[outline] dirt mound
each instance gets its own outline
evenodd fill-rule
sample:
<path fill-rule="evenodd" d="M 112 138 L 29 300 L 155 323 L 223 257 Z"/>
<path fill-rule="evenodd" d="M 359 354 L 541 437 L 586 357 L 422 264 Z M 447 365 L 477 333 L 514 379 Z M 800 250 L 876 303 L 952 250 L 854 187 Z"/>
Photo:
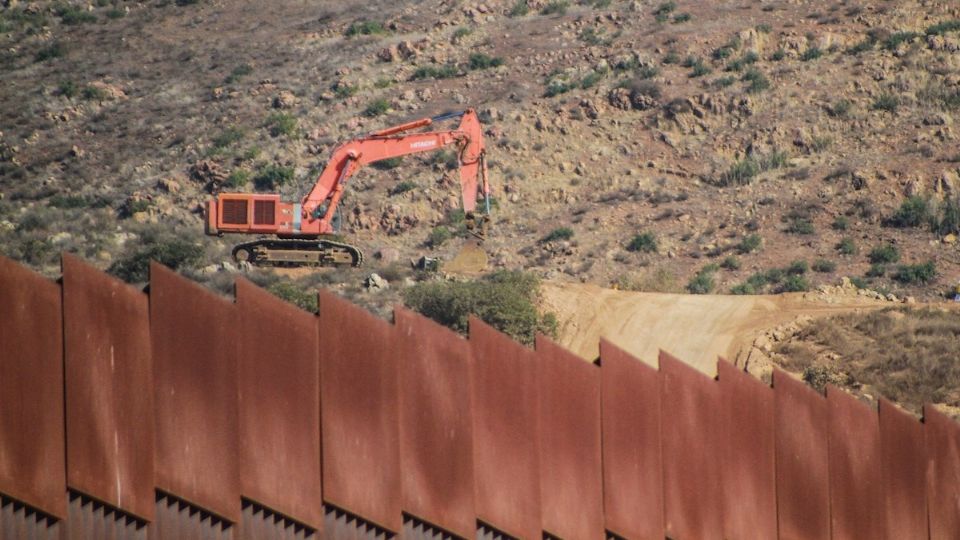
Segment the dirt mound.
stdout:
<path fill-rule="evenodd" d="M 667 351 L 707 374 L 715 375 L 717 355 L 733 360 L 743 351 L 749 350 L 757 336 L 765 330 L 786 324 L 802 316 L 817 317 L 854 311 L 878 309 L 893 303 L 856 295 L 841 295 L 827 296 L 822 293 L 798 293 L 778 295 L 726 296 L 627 292 L 601 288 L 593 285 L 546 282 L 542 287 L 544 308 L 555 313 L 559 322 L 559 343 L 584 358 L 597 358 L 599 338 L 605 338 L 646 362 L 656 366 L 658 350 Z"/>

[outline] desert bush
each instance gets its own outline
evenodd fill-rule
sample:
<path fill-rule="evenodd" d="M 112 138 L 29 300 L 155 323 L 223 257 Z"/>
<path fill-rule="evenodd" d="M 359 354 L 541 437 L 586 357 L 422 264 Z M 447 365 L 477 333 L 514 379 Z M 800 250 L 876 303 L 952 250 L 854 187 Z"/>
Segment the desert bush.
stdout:
<path fill-rule="evenodd" d="M 663 2 L 655 9 L 653 13 L 656 21 L 661 23 L 666 22 L 669 18 L 669 14 L 676 9 L 676 3 L 671 0 L 669 1 Z"/>
<path fill-rule="evenodd" d="M 690 13 L 681 13 L 674 16 L 672 22 L 675 24 L 679 24 L 683 23 L 688 22 L 693 19 Z"/>
<path fill-rule="evenodd" d="M 226 84 L 233 84 L 237 82 L 242 78 L 252 73 L 254 68 L 249 64 L 244 63 L 237 66 L 225 77 L 224 82 Z"/>
<path fill-rule="evenodd" d="M 760 93 L 770 88 L 770 82 L 762 72 L 755 68 L 751 68 L 745 72 L 741 79 L 749 83 L 747 89 L 748 93 Z"/>
<path fill-rule="evenodd" d="M 953 234 L 960 234 L 960 201 L 951 199 L 946 201 L 940 206 L 938 214 L 933 220 L 932 225 L 932 231 L 940 235 Z"/>
<path fill-rule="evenodd" d="M 492 57 L 483 53 L 472 53 L 469 58 L 469 69 L 474 70 L 479 70 L 498 67 L 504 64 L 504 59 L 501 57 Z"/>
<path fill-rule="evenodd" d="M 761 236 L 757 234 L 749 234 L 744 237 L 736 247 L 737 251 L 743 254 L 754 252 L 759 248 L 762 242 Z"/>
<path fill-rule="evenodd" d="M 437 322 L 463 334 L 467 334 L 469 315 L 474 315 L 498 330 L 527 345 L 532 345 L 537 331 L 552 336 L 556 335 L 556 318 L 551 314 L 539 314 L 537 308 L 540 298 L 540 281 L 535 275 L 518 271 L 498 271 L 479 280 L 465 282 L 431 281 L 419 283 L 402 291 L 404 302 L 410 308 Z"/>
<path fill-rule="evenodd" d="M 920 36 L 920 33 L 909 31 L 904 31 L 891 34 L 883 43 L 884 47 L 889 50 L 894 50 L 900 45 L 911 41 Z"/>
<path fill-rule="evenodd" d="M 840 99 L 830 105 L 827 109 L 828 114 L 833 117 L 846 117 L 849 113 L 852 107 L 852 101 L 845 99 Z"/>
<path fill-rule="evenodd" d="M 379 160 L 371 163 L 371 167 L 380 170 L 391 170 L 397 168 L 403 163 L 403 159 L 402 155 L 397 157 L 389 158 Z"/>
<path fill-rule="evenodd" d="M 925 33 L 928 35 L 943 35 L 947 33 L 960 31 L 960 20 L 951 20 L 945 21 L 930 26 L 926 28 Z"/>
<path fill-rule="evenodd" d="M 740 269 L 741 265 L 740 261 L 736 256 L 730 255 L 725 258 L 720 264 L 720 267 L 729 270 L 736 270 Z"/>
<path fill-rule="evenodd" d="M 592 71 L 592 72 L 583 77 L 580 82 L 580 87 L 583 89 L 588 89 L 594 86 L 603 78 L 604 74 L 599 71 Z"/>
<path fill-rule="evenodd" d="M 649 232 L 646 232 L 635 235 L 626 246 L 627 250 L 632 252 L 653 253 L 657 251 L 658 247 L 656 238 L 654 234 Z"/>
<path fill-rule="evenodd" d="M 126 11 L 117 7 L 113 7 L 106 11 L 106 16 L 110 19 L 116 20 L 122 18 L 126 16 Z"/>
<path fill-rule="evenodd" d="M 272 137 L 286 136 L 284 137 L 295 138 L 298 133 L 298 122 L 295 116 L 288 113 L 278 113 L 280 112 L 269 115 L 266 121 L 266 125 Z"/>
<path fill-rule="evenodd" d="M 900 102 L 898 97 L 890 93 L 883 93 L 874 100 L 872 107 L 875 110 L 890 112 L 892 113 L 896 111 L 899 106 Z"/>
<path fill-rule="evenodd" d="M 544 243 L 556 241 L 570 240 L 574 235 L 574 231 L 568 227 L 562 227 L 551 230 L 548 234 L 541 238 L 540 242 Z"/>
<path fill-rule="evenodd" d="M 540 13 L 543 15 L 565 15 L 569 6 L 569 0 L 550 0 L 541 8 Z"/>
<path fill-rule="evenodd" d="M 441 225 L 433 228 L 428 237 L 427 243 L 432 247 L 439 247 L 447 241 L 452 238 L 453 235 L 449 228 Z"/>
<path fill-rule="evenodd" d="M 778 292 L 805 292 L 810 290 L 810 284 L 804 275 L 788 275 L 783 281 L 778 288 Z"/>
<path fill-rule="evenodd" d="M 400 182 L 393 187 L 390 191 L 390 195 L 396 195 L 408 192 L 413 190 L 417 188 L 417 184 L 412 181 L 406 180 Z"/>
<path fill-rule="evenodd" d="M 868 256 L 869 261 L 874 264 L 883 263 L 891 263 L 898 262 L 900 258 L 900 254 L 898 249 L 893 245 L 888 243 L 876 247 L 871 250 Z"/>
<path fill-rule="evenodd" d="M 759 55 L 753 51 L 749 51 L 739 58 L 729 63 L 725 68 L 726 71 L 741 71 L 746 67 L 757 62 L 759 59 Z"/>
<path fill-rule="evenodd" d="M 932 210 L 929 203 L 925 198 L 916 195 L 907 198 L 893 215 L 884 222 L 885 225 L 901 228 L 914 227 L 930 224 L 934 218 Z"/>
<path fill-rule="evenodd" d="M 82 7 L 61 2 L 54 5 L 54 12 L 60 19 L 63 24 L 68 25 L 76 25 L 96 22 L 97 18 L 96 15 L 82 8 Z"/>
<path fill-rule="evenodd" d="M 451 36 L 454 40 L 459 40 L 473 33 L 473 31 L 470 27 L 460 26 L 454 30 Z"/>
<path fill-rule="evenodd" d="M 821 58 L 823 55 L 823 51 L 819 48 L 815 46 L 806 49 L 801 56 L 801 61 L 810 61 Z"/>
<path fill-rule="evenodd" d="M 736 78 L 732 76 L 725 76 L 715 79 L 712 83 L 712 85 L 717 88 L 724 88 L 732 85 L 736 82 Z"/>
<path fill-rule="evenodd" d="M 804 260 L 794 260 L 786 269 L 787 275 L 802 275 L 806 273 L 809 269 L 809 264 Z"/>
<path fill-rule="evenodd" d="M 293 180 L 294 175 L 294 171 L 293 167 L 288 167 L 275 164 L 271 164 L 261 167 L 254 178 L 254 182 L 256 189 L 263 191 L 274 191 Z"/>
<path fill-rule="evenodd" d="M 34 58 L 36 62 L 42 62 L 56 58 L 60 58 L 66 55 L 68 51 L 67 45 L 59 41 L 56 41 L 38 50 Z"/>
<path fill-rule="evenodd" d="M 449 63 L 439 66 L 422 66 L 415 70 L 411 77 L 411 80 L 434 79 L 444 79 L 456 77 L 460 75 L 460 72 L 456 65 L 451 63 Z"/>
<path fill-rule="evenodd" d="M 239 189 L 245 186 L 249 183 L 251 176 L 250 170 L 242 169 L 236 169 L 229 175 L 225 183 L 228 188 Z"/>
<path fill-rule="evenodd" d="M 387 33 L 387 30 L 380 21 L 364 21 L 353 22 L 346 30 L 346 36 L 351 37 L 361 35 L 377 35 Z"/>
<path fill-rule="evenodd" d="M 770 55 L 770 61 L 778 62 L 782 60 L 786 57 L 786 53 L 784 49 L 779 49 Z"/>
<path fill-rule="evenodd" d="M 714 279 L 715 267 L 710 267 L 708 266 L 698 272 L 691 279 L 687 284 L 686 289 L 692 294 L 709 294 L 715 289 L 715 281 Z"/>
<path fill-rule="evenodd" d="M 389 111 L 390 107 L 389 101 L 383 98 L 379 98 L 369 103 L 363 112 L 363 115 L 371 118 L 380 116 L 385 114 Z"/>
<path fill-rule="evenodd" d="M 244 138 L 245 134 L 242 129 L 235 127 L 228 127 L 212 139 L 212 145 L 215 150 L 220 150 L 230 146 L 240 141 Z"/>
<path fill-rule="evenodd" d="M 886 273 L 887 268 L 885 264 L 879 263 L 875 263 L 870 266 L 865 275 L 865 276 L 869 278 L 876 278 L 883 277 Z"/>
<path fill-rule="evenodd" d="M 893 277 L 899 282 L 910 285 L 919 284 L 926 284 L 934 280 L 937 276 L 936 264 L 932 261 L 924 263 L 916 264 L 900 265 Z"/>
<path fill-rule="evenodd" d="M 201 246 L 183 239 L 149 236 L 143 239 L 143 243 L 135 249 L 114 262 L 108 269 L 109 273 L 129 283 L 141 283 L 149 280 L 149 262 L 154 260 L 174 270 L 181 270 L 195 268 L 200 262 L 204 252 Z"/>
<path fill-rule="evenodd" d="M 815 271 L 821 273 L 831 273 L 835 271 L 837 266 L 835 262 L 825 259 L 818 259 L 813 263 L 812 268 Z"/>
<path fill-rule="evenodd" d="M 278 281 L 266 287 L 266 290 L 275 296 L 304 310 L 311 313 L 318 313 L 318 296 L 316 290 L 308 290 L 293 283 L 288 281 Z"/>
<path fill-rule="evenodd" d="M 728 170 L 721 175 L 718 181 L 718 185 L 722 186 L 743 185 L 749 184 L 757 174 L 761 172 L 758 163 L 753 159 L 748 157 L 741 160 L 735 161 Z"/>
<path fill-rule="evenodd" d="M 851 255 L 856 254 L 858 250 L 853 239 L 848 237 L 843 239 L 837 244 L 837 249 L 840 254 L 847 255 Z"/>
<path fill-rule="evenodd" d="M 516 0 L 508 13 L 508 17 L 516 17 L 523 16 L 528 14 L 530 9 L 529 7 L 528 0 Z"/>
<path fill-rule="evenodd" d="M 809 219 L 799 218 L 794 218 L 789 223 L 786 232 L 793 234 L 804 235 L 810 235 L 815 233 L 815 228 L 813 224 Z"/>
<path fill-rule="evenodd" d="M 834 220 L 831 225 L 832 229 L 840 231 L 847 230 L 849 226 L 849 220 L 847 216 L 839 215 L 841 216 L 836 216 Z"/>

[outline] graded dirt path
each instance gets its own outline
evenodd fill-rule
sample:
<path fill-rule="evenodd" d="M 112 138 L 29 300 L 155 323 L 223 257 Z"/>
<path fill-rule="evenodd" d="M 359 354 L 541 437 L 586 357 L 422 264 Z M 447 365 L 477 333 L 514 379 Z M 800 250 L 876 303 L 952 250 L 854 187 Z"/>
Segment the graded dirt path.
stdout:
<path fill-rule="evenodd" d="M 896 304 L 858 297 L 831 298 L 829 302 L 817 293 L 796 293 L 777 295 L 734 296 L 730 295 L 696 295 L 628 292 L 602 288 L 592 285 L 543 282 L 543 308 L 556 314 L 559 322 L 558 340 L 561 345 L 587 359 L 597 358 L 599 338 L 604 338 L 653 366 L 657 365 L 658 350 L 662 349 L 709 375 L 715 375 L 717 356 L 734 359 L 741 348 L 748 347 L 762 331 L 792 321 L 801 315 L 824 316 L 865 309 L 876 309 Z"/>

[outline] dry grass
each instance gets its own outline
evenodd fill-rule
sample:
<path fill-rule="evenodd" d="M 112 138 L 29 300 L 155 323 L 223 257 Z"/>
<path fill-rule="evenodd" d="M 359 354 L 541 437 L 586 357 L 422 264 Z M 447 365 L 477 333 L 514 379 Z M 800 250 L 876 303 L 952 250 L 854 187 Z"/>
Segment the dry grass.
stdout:
<path fill-rule="evenodd" d="M 866 314 L 851 314 L 815 321 L 791 340 L 781 345 L 776 351 L 787 358 L 785 368 L 804 373 L 805 379 L 814 386 L 822 386 L 823 382 L 839 383 L 862 392 L 885 397 L 918 414 L 923 403 L 945 404 L 954 407 L 960 406 L 960 314 L 949 310 L 892 308 Z"/>

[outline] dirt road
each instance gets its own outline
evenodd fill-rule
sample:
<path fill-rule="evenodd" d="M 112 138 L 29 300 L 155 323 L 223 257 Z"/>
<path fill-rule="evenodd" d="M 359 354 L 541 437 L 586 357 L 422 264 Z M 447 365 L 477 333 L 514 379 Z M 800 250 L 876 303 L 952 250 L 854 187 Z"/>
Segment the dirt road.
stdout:
<path fill-rule="evenodd" d="M 593 359 L 598 356 L 598 341 L 602 337 L 656 367 L 658 352 L 661 348 L 711 376 L 715 375 L 717 355 L 733 360 L 741 348 L 748 346 L 761 331 L 792 321 L 801 315 L 824 316 L 865 309 L 877 309 L 895 304 L 855 296 L 825 299 L 817 293 L 797 293 L 778 295 L 737 296 L 725 295 L 695 295 L 627 292 L 601 288 L 591 285 L 544 282 L 543 287 L 544 308 L 555 313 L 559 321 L 559 343 L 584 358 Z"/>

